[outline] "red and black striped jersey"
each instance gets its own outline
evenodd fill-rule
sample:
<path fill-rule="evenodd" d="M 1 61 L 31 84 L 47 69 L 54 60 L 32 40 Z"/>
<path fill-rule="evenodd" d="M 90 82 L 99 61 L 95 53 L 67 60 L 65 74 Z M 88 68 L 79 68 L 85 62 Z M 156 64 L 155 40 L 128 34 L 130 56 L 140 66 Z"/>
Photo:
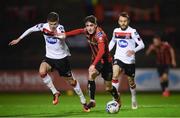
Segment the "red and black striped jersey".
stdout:
<path fill-rule="evenodd" d="M 157 47 L 153 44 L 150 45 L 150 48 L 155 51 L 157 58 L 156 62 L 157 60 L 157 64 L 164 64 L 162 65 L 166 64 L 170 65 L 171 63 L 171 59 L 172 61 L 170 51 L 171 47 L 172 48 L 170 44 L 167 42 L 162 42 L 161 46 Z"/>
<path fill-rule="evenodd" d="M 83 29 L 78 29 L 67 32 L 66 31 L 66 36 L 71 36 L 83 33 L 85 34 L 91 49 L 92 53 L 92 64 L 95 65 L 100 61 L 101 61 L 101 63 L 107 62 L 111 62 L 112 60 L 112 56 L 111 58 L 110 53 L 108 47 L 109 40 L 108 40 L 107 36 L 103 30 L 99 27 L 97 27 L 95 33 L 91 35 L 89 34 L 88 33 L 85 28 Z"/>

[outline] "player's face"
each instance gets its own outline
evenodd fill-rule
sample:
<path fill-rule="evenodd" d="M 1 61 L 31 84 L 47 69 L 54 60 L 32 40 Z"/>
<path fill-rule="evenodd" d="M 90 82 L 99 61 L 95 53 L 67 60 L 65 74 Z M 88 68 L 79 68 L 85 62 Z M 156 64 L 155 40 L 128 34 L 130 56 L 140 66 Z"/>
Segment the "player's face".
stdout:
<path fill-rule="evenodd" d="M 54 22 L 52 22 L 48 21 L 49 26 L 51 31 L 55 31 L 58 25 L 58 21 Z"/>
<path fill-rule="evenodd" d="M 158 38 L 154 38 L 153 40 L 153 44 L 158 47 L 161 45 L 161 40 Z"/>
<path fill-rule="evenodd" d="M 120 26 L 121 29 L 124 30 L 128 27 L 129 23 L 129 22 L 128 18 L 120 16 L 118 22 Z"/>
<path fill-rule="evenodd" d="M 89 22 L 86 22 L 85 25 L 85 27 L 87 31 L 89 34 L 93 34 L 95 32 L 97 25 L 93 23 Z"/>

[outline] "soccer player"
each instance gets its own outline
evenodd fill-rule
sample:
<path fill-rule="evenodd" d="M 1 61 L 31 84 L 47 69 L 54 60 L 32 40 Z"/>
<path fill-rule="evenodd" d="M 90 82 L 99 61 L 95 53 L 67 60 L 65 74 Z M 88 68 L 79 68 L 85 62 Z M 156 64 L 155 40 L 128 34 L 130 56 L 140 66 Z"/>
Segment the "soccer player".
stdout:
<path fill-rule="evenodd" d="M 174 67 L 176 67 L 176 62 L 174 49 L 172 47 L 168 42 L 164 42 L 162 41 L 160 36 L 158 35 L 156 36 L 154 36 L 153 40 L 153 44 L 150 45 L 146 52 L 146 55 L 149 55 L 153 50 L 156 54 L 157 58 L 157 70 L 160 78 L 160 82 L 162 90 L 162 95 L 166 97 L 167 97 L 171 94 L 170 93 L 168 89 L 168 75 L 169 69 L 171 65 Z"/>
<path fill-rule="evenodd" d="M 92 53 L 92 59 L 91 64 L 88 71 L 89 71 L 88 90 L 89 90 L 90 100 L 88 107 L 91 108 L 95 107 L 96 104 L 95 99 L 95 92 L 96 88 L 95 81 L 96 77 L 101 74 L 102 77 L 105 81 L 105 86 L 106 91 L 109 91 L 115 100 L 120 104 L 120 101 L 118 93 L 115 87 L 113 87 L 111 83 L 112 77 L 112 58 L 110 55 L 108 47 L 108 42 L 109 42 L 105 33 L 97 24 L 97 20 L 95 16 L 91 15 L 85 18 L 85 28 L 73 30 L 65 33 L 66 36 L 72 36 L 80 34 L 85 34 L 87 38 L 87 40 L 90 46 Z"/>
<path fill-rule="evenodd" d="M 118 79 L 119 75 L 123 74 L 123 70 L 127 76 L 129 83 L 131 93 L 132 97 L 131 99 L 132 103 L 132 109 L 137 109 L 136 92 L 136 86 L 134 78 L 135 76 L 135 53 L 144 48 L 144 44 L 142 40 L 136 30 L 129 26 L 130 19 L 128 14 L 126 12 L 122 12 L 119 16 L 119 20 L 118 21 L 119 27 L 114 29 L 112 39 L 109 44 L 109 50 L 111 51 L 116 44 L 116 48 L 114 56 L 113 68 L 113 72 L 112 85 L 116 87 L 117 91 L 119 87 L 119 83 Z M 136 45 L 137 43 L 137 47 Z"/>
<path fill-rule="evenodd" d="M 47 23 L 41 23 L 34 26 L 25 31 L 20 37 L 10 42 L 9 45 L 14 45 L 16 44 L 26 36 L 32 33 L 33 32 L 41 31 L 43 34 L 45 40 L 46 48 L 46 55 L 40 66 L 39 71 L 39 73 L 45 85 L 50 89 L 53 94 L 54 98 L 53 99 L 53 103 L 55 106 L 58 102 L 58 97 L 60 96 L 60 92 L 56 89 L 50 76 L 48 73 L 49 72 L 53 70 L 51 69 L 56 69 L 61 77 L 62 77 L 69 82 L 69 83 L 74 89 L 74 90 L 80 98 L 80 100 L 83 105 L 83 109 L 85 112 L 89 112 L 89 110 L 86 104 L 86 100 L 83 94 L 79 84 L 77 80 L 73 77 L 71 70 L 70 63 L 68 59 L 68 56 L 70 56 L 70 53 L 68 48 L 65 42 L 65 37 L 61 37 L 61 39 L 56 36 L 58 33 L 62 33 L 65 32 L 63 26 L 59 24 L 59 16 L 58 14 L 54 12 L 50 12 L 48 15 L 47 19 Z"/>

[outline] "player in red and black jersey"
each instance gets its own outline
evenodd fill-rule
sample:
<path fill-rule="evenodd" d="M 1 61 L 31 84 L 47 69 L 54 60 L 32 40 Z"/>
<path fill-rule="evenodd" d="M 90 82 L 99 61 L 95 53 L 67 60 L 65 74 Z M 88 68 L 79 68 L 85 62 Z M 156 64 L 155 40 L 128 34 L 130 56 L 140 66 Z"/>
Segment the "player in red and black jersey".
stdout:
<path fill-rule="evenodd" d="M 85 34 L 91 49 L 92 53 L 92 60 L 91 64 L 89 68 L 89 75 L 88 86 L 90 98 L 90 102 L 88 105 L 89 108 L 95 107 L 95 91 L 96 87 L 95 82 L 96 77 L 101 74 L 101 75 L 105 81 L 106 90 L 109 91 L 114 98 L 115 100 L 119 102 L 119 96 L 116 89 L 112 86 L 111 82 L 112 78 L 112 57 L 111 57 L 109 52 L 108 45 L 109 41 L 105 33 L 101 28 L 97 26 L 97 21 L 95 16 L 91 15 L 85 18 L 85 28 L 73 30 L 65 33 L 66 36 L 72 36 L 80 34 Z"/>
<path fill-rule="evenodd" d="M 156 53 L 157 61 L 157 70 L 160 78 L 161 86 L 163 92 L 163 96 L 169 96 L 170 94 L 168 88 L 168 76 L 169 68 L 172 64 L 173 67 L 176 67 L 176 63 L 175 54 L 174 50 L 168 42 L 165 42 L 161 41 L 161 37 L 159 36 L 155 36 L 153 39 L 153 44 L 151 44 L 146 52 L 146 55 L 150 55 L 148 54 L 153 51 Z"/>

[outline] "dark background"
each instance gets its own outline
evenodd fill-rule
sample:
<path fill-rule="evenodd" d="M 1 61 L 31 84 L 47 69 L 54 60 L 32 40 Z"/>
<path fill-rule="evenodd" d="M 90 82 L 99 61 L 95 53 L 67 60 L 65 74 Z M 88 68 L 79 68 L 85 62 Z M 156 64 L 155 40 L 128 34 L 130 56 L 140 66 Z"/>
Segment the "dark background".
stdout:
<path fill-rule="evenodd" d="M 145 44 L 145 49 L 141 51 L 136 54 L 136 66 L 142 68 L 155 67 L 155 57 L 153 54 L 149 56 L 145 56 L 145 51 L 149 45 L 152 41 L 152 37 L 156 34 L 162 35 L 163 40 L 168 41 L 174 48 L 176 53 L 177 67 L 179 67 L 180 63 L 178 62 L 180 59 L 179 52 L 180 54 L 180 30 L 179 26 L 180 16 L 180 0 L 1 0 L 0 9 L 0 56 L 0 70 L 6 70 L 37 69 L 45 54 L 45 50 L 44 41 L 42 34 L 38 32 L 24 38 L 18 45 L 12 46 L 8 46 L 8 43 L 12 40 L 18 37 L 27 29 L 39 23 L 46 22 L 46 18 L 48 13 L 52 11 L 58 12 L 60 16 L 60 24 L 64 25 L 66 31 L 78 28 L 84 27 L 83 19 L 88 15 L 94 14 L 99 20 L 99 24 L 104 30 L 107 34 L 109 39 L 111 39 L 113 30 L 114 28 L 118 27 L 117 21 L 117 17 L 119 13 L 123 11 L 127 11 L 131 17 L 131 21 L 130 26 L 137 29 L 143 40 Z M 82 35 L 67 39 L 67 43 L 70 49 L 72 56 L 70 57 L 71 63 L 73 68 L 87 68 L 90 62 L 91 53 L 85 38 L 83 35 Z"/>

